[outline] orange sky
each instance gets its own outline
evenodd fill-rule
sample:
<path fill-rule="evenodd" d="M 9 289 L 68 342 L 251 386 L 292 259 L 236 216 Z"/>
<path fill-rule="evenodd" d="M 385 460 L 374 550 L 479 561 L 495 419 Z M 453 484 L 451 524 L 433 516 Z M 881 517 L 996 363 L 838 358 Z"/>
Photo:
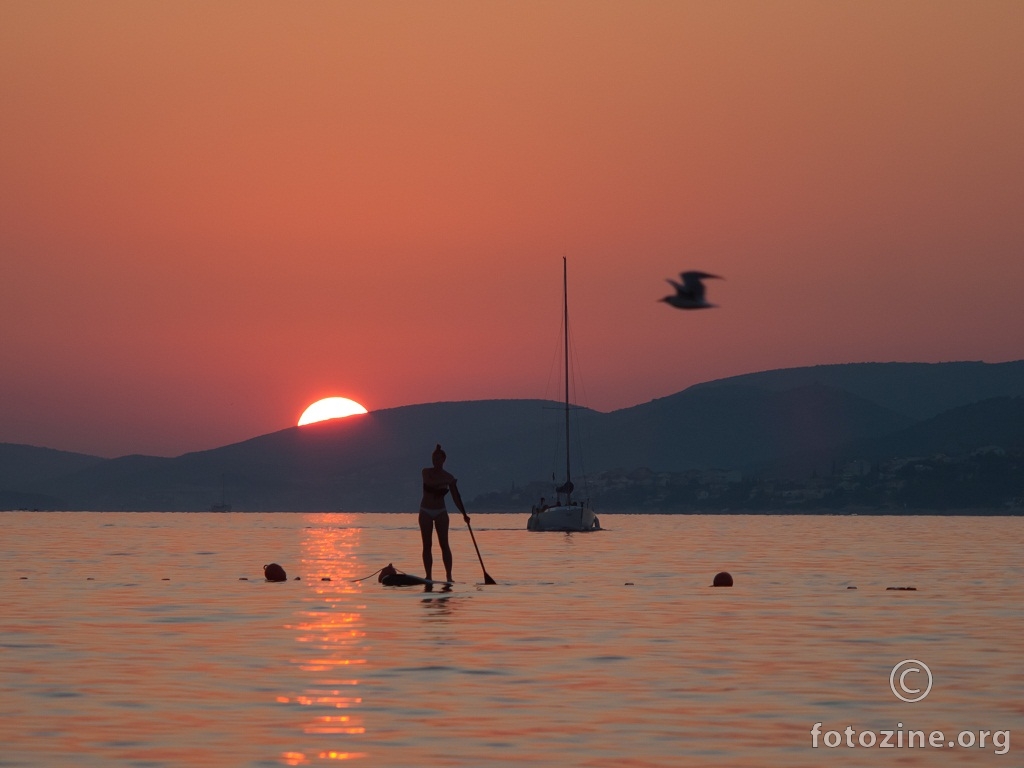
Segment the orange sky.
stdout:
<path fill-rule="evenodd" d="M 769 368 L 856 361 L 1012 360 L 1024 357 L 1024 130 L 1024 3 L 1009 2 L 571 2 L 59 2 L 4 0 L 0 10 L 0 440 L 113 456 L 136 452 L 169 455 L 221 445 L 293 425 L 309 402 L 328 395 L 350 396 L 372 409 L 444 400 L 558 396 L 550 380 L 559 342 L 561 255 L 569 257 L 572 325 L 585 405 L 609 411 L 673 393 L 700 381 Z M 659 303 L 668 277 L 695 267 L 726 276 L 710 286 L 716 310 L 684 314 Z"/>

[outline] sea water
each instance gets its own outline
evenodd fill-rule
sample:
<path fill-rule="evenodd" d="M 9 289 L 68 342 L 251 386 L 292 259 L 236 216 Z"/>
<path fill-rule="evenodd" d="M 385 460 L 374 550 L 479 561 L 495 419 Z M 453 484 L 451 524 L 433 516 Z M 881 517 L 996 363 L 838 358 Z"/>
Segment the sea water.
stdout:
<path fill-rule="evenodd" d="M 606 530 L 589 534 L 527 533 L 525 515 L 477 515 L 471 518 L 483 565 L 460 518 L 452 523 L 456 586 L 449 591 L 382 587 L 372 574 L 387 563 L 421 574 L 419 532 L 413 514 L 208 514 L 0 512 L 0 766 L 324 766 L 615 766 L 1024 765 L 1024 615 L 1022 609 L 1024 518 L 996 517 L 601 515 Z M 262 566 L 273 561 L 287 569 L 288 582 L 266 583 Z M 716 571 L 730 571 L 734 587 L 711 588 Z M 499 583 L 484 586 L 483 569 Z"/>

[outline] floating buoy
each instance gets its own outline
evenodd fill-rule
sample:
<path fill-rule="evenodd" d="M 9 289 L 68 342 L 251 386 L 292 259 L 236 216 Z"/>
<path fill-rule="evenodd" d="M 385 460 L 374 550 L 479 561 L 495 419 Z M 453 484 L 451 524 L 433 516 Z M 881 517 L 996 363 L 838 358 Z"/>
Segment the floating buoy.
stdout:
<path fill-rule="evenodd" d="M 855 590 L 858 588 L 855 586 L 847 586 L 847 589 L 850 590 Z"/>
<path fill-rule="evenodd" d="M 733 587 L 733 577 L 727 572 L 720 572 L 715 575 L 712 586 L 717 587 Z"/>
<path fill-rule="evenodd" d="M 887 591 L 917 591 L 917 587 L 886 587 Z"/>
<path fill-rule="evenodd" d="M 264 565 L 264 573 L 266 581 L 277 582 L 282 582 L 287 580 L 286 572 L 280 564 L 272 563 L 270 564 Z"/>

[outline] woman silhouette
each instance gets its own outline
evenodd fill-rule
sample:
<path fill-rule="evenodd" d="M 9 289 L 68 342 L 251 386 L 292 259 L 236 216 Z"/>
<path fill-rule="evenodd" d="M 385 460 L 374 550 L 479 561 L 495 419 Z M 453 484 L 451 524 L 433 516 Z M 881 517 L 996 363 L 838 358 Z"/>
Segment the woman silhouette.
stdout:
<path fill-rule="evenodd" d="M 443 468 L 447 456 L 438 443 L 432 454 L 432 466 L 422 469 L 423 493 L 418 517 L 423 546 L 422 555 L 426 579 L 432 579 L 432 533 L 436 528 L 447 580 L 452 581 L 452 570 L 453 560 L 449 540 L 449 518 L 445 505 L 444 496 L 451 491 L 452 498 L 467 524 L 470 522 L 457 487 L 457 479 Z"/>

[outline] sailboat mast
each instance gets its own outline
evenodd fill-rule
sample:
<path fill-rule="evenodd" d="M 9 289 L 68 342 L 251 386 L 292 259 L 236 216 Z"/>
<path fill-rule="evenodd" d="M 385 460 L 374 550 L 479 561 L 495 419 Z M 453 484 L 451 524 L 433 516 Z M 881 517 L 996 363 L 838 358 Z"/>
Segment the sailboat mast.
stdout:
<path fill-rule="evenodd" d="M 570 487 L 571 479 L 569 442 L 570 438 L 569 391 L 569 341 L 567 285 L 567 266 L 566 257 L 563 255 L 563 296 L 564 354 L 565 376 L 565 429 L 566 451 L 566 486 Z M 571 488 L 567 493 L 567 504 L 571 504 Z"/>

